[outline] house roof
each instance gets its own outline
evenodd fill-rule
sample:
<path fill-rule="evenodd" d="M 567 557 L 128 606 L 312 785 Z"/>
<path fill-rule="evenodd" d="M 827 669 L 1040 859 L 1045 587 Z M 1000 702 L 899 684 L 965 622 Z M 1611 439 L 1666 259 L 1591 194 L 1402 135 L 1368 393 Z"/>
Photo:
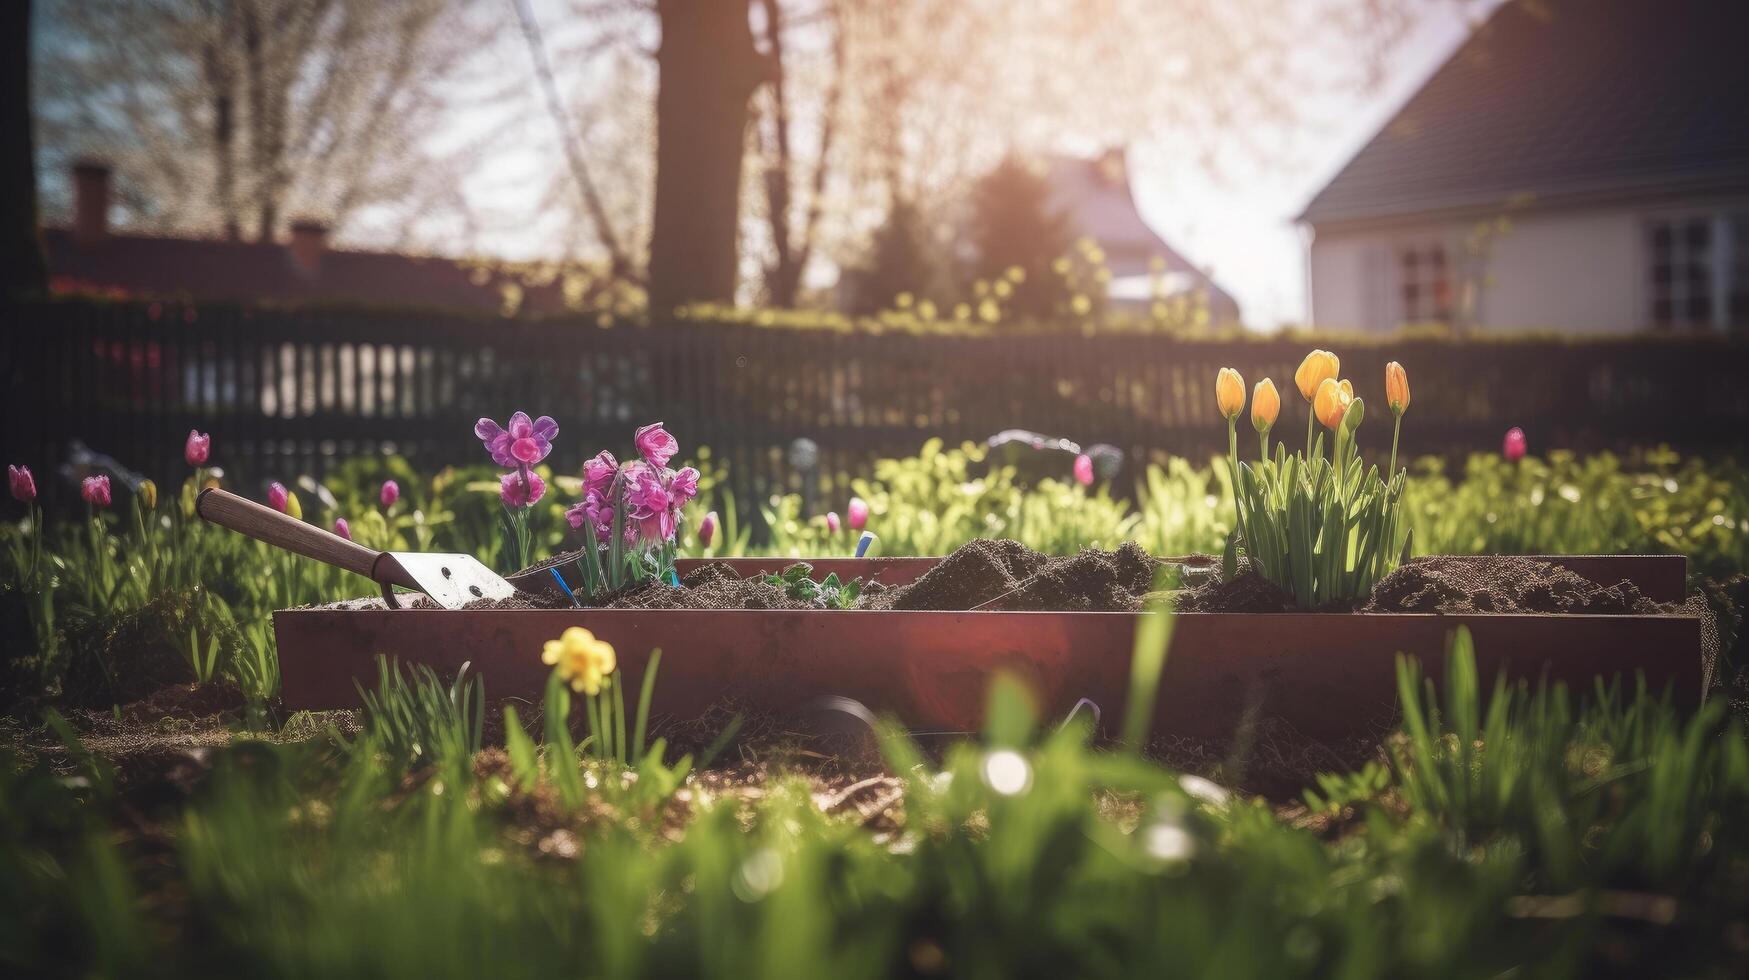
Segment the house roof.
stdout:
<path fill-rule="evenodd" d="M 1307 206 L 1299 219 L 1317 225 L 1372 222 L 1407 216 L 1628 198 L 1749 191 L 1749 4 L 1736 0 L 1507 0 Z"/>
<path fill-rule="evenodd" d="M 325 250 L 314 273 L 299 268 L 287 244 L 109 234 L 94 243 L 78 243 L 70 229 L 44 229 L 44 240 L 52 287 L 64 290 L 96 290 L 155 297 L 291 303 L 353 303 L 382 306 L 446 308 L 499 312 L 506 310 L 506 278 L 481 265 L 460 260 L 380 252 Z M 517 286 L 515 310 L 549 312 L 564 309 L 562 291 L 554 282 L 535 287 Z"/>
<path fill-rule="evenodd" d="M 1055 156 L 1048 159 L 1045 178 L 1050 189 L 1050 206 L 1066 214 L 1077 235 L 1093 239 L 1106 253 L 1106 264 L 1115 278 L 1152 274 L 1152 259 L 1163 260 L 1166 271 L 1182 275 L 1210 294 L 1210 299 L 1237 309 L 1235 300 L 1221 287 L 1162 239 L 1142 218 L 1134 201 L 1123 152 L 1113 149 L 1095 158 Z"/>

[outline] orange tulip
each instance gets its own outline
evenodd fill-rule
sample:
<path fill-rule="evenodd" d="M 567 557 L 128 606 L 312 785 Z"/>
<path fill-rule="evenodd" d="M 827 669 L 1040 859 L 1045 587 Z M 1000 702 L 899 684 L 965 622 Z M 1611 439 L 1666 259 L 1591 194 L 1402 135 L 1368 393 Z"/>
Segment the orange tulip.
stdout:
<path fill-rule="evenodd" d="M 1281 405 L 1280 397 L 1271 379 L 1265 378 L 1256 385 L 1252 398 L 1252 423 L 1259 433 L 1267 432 L 1273 425 L 1278 417 Z"/>
<path fill-rule="evenodd" d="M 1302 396 L 1309 402 L 1313 401 L 1319 388 L 1324 380 L 1337 378 L 1340 370 L 1340 360 L 1333 352 L 1316 349 L 1307 355 L 1295 373 L 1294 380 Z"/>
<path fill-rule="evenodd" d="M 1333 431 L 1340 426 L 1349 406 L 1353 401 L 1352 386 L 1345 382 L 1339 382 L 1332 378 L 1326 378 L 1320 385 L 1314 397 L 1313 407 L 1317 420 Z"/>
<path fill-rule="evenodd" d="M 1243 411 L 1245 403 L 1244 380 L 1235 369 L 1223 367 L 1218 372 L 1216 386 L 1217 405 L 1223 417 L 1230 421 L 1234 419 Z"/>
<path fill-rule="evenodd" d="M 1391 361 L 1386 366 L 1386 386 L 1387 404 L 1395 415 L 1401 416 L 1410 405 L 1411 395 L 1405 369 L 1399 362 Z"/>

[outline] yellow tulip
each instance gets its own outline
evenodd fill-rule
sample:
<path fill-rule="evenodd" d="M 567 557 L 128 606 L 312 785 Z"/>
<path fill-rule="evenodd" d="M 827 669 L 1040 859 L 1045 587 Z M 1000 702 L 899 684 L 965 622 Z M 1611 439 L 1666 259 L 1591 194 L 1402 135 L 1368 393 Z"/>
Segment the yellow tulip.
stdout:
<path fill-rule="evenodd" d="M 1351 385 L 1327 377 L 1319 386 L 1313 402 L 1314 413 L 1319 421 L 1332 431 L 1340 426 L 1349 406 L 1353 399 Z"/>
<path fill-rule="evenodd" d="M 1399 362 L 1391 361 L 1386 366 L 1385 374 L 1387 403 L 1394 414 L 1400 416 L 1407 410 L 1411 401 L 1410 389 L 1405 370 Z"/>
<path fill-rule="evenodd" d="M 1302 396 L 1309 402 L 1313 401 L 1319 388 L 1324 380 L 1337 378 L 1340 371 L 1340 360 L 1333 352 L 1316 349 L 1307 355 L 1295 373 L 1294 380 Z"/>
<path fill-rule="evenodd" d="M 301 520 L 303 516 L 300 503 L 295 493 L 288 493 L 285 513 L 295 519 Z"/>
<path fill-rule="evenodd" d="M 156 484 L 151 479 L 144 479 L 139 485 L 136 492 L 140 505 L 147 510 L 154 510 L 158 500 L 158 490 Z"/>
<path fill-rule="evenodd" d="M 1217 405 L 1223 417 L 1230 421 L 1234 419 L 1243 411 L 1245 403 L 1244 380 L 1235 369 L 1223 367 L 1218 372 L 1216 384 Z"/>
<path fill-rule="evenodd" d="M 1266 378 L 1256 384 L 1252 398 L 1252 423 L 1259 433 L 1266 432 L 1272 427 L 1279 415 L 1281 404 L 1280 397 L 1271 379 Z"/>
<path fill-rule="evenodd" d="M 614 648 L 606 642 L 596 639 L 590 631 L 579 627 L 572 627 L 565 630 L 559 639 L 548 641 L 544 644 L 542 659 L 544 663 L 554 666 L 561 679 L 568 681 L 574 691 L 591 695 L 599 693 L 603 679 L 617 668 Z"/>

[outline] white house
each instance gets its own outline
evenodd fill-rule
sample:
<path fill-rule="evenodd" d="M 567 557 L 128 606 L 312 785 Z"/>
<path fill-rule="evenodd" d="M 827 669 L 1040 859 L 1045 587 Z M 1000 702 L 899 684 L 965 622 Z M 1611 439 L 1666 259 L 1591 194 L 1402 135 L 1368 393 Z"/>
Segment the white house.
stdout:
<path fill-rule="evenodd" d="M 1414 323 L 1443 322 L 1461 329 L 1609 334 L 1645 330 L 1749 331 L 1749 3 L 1742 0 L 1507 0 L 1306 207 L 1299 220 L 1309 227 L 1309 273 L 1313 320 L 1319 328 L 1383 331 Z"/>

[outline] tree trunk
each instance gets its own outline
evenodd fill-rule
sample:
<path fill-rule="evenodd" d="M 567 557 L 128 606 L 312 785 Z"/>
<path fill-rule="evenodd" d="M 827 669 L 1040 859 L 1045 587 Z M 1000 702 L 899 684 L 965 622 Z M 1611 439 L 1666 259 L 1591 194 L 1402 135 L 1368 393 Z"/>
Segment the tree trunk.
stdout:
<path fill-rule="evenodd" d="M 762 79 L 764 60 L 753 46 L 747 0 L 657 0 L 662 39 L 658 53 L 656 184 L 650 255 L 650 314 L 657 321 L 670 317 L 676 308 L 695 302 L 732 302 L 736 288 L 739 205 L 745 136 L 751 95 Z"/>
<path fill-rule="evenodd" d="M 0 294 L 15 294 L 44 291 L 47 284 L 47 271 L 39 228 L 29 87 L 30 21 L 31 3 L 27 0 L 0 3 L 0 37 L 10 38 L 0 71 Z"/>

